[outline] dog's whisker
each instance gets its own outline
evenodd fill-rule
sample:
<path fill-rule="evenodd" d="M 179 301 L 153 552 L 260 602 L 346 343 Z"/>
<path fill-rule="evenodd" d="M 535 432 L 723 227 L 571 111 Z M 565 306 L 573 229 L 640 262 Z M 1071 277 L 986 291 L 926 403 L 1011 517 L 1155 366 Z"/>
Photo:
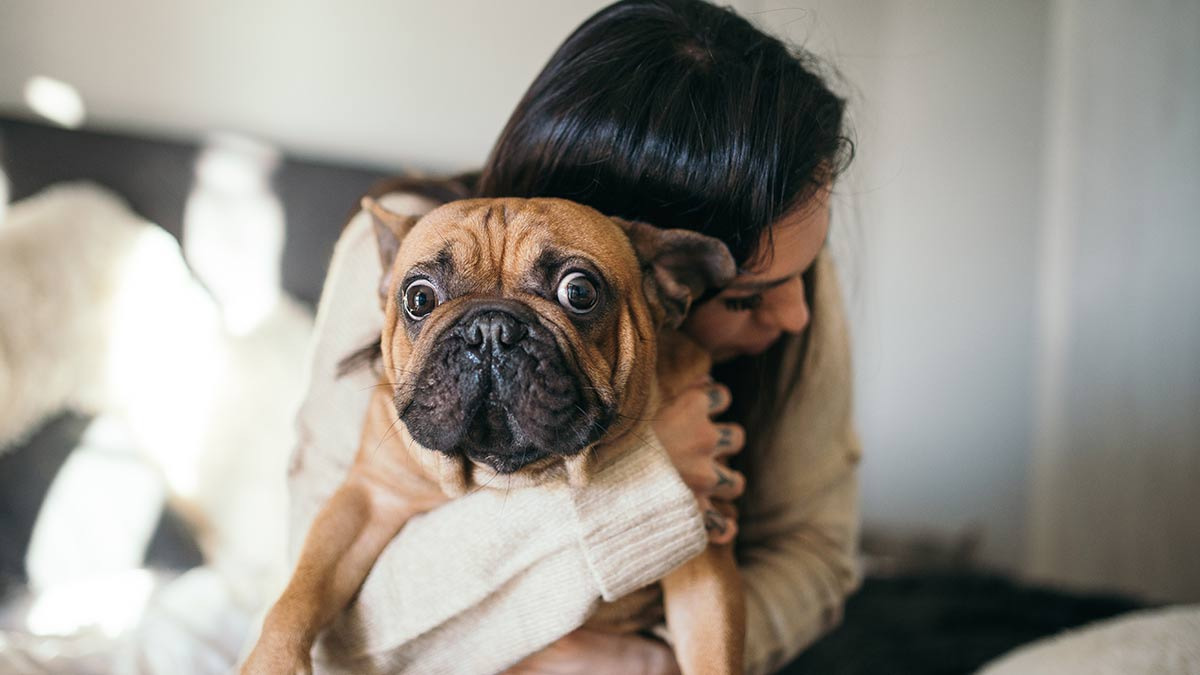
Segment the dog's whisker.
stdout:
<path fill-rule="evenodd" d="M 389 435 L 394 431 L 399 434 L 399 430 L 396 425 L 401 421 L 397 417 L 388 427 L 372 452 L 373 455 L 379 451 L 379 450 L 388 439 Z"/>
<path fill-rule="evenodd" d="M 481 490 L 488 488 L 493 481 L 500 475 L 494 471 L 491 476 L 483 485 L 477 485 L 475 489 L 468 492 L 468 494 L 473 494 Z"/>

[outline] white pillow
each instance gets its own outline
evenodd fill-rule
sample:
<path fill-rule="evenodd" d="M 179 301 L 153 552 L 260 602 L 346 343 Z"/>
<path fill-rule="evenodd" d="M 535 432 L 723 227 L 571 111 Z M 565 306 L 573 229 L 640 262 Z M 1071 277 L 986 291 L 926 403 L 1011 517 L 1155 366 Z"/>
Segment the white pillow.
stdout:
<path fill-rule="evenodd" d="M 1036 642 L 1018 649 L 985 666 L 979 675 L 1194 675 L 1200 672 L 1200 604 L 1134 612 Z"/>

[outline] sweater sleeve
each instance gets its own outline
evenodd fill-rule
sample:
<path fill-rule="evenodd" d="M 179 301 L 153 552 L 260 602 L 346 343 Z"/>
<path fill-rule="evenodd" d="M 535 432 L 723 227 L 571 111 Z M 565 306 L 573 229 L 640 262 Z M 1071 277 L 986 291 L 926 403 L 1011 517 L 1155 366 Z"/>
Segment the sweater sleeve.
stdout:
<path fill-rule="evenodd" d="M 849 347 L 836 273 L 824 252 L 818 259 L 813 315 L 799 390 L 787 404 L 785 420 L 773 443 L 747 467 L 747 490 L 739 520 L 739 565 L 746 594 L 747 617 L 746 672 L 750 674 L 775 672 L 839 621 L 845 597 L 859 585 L 857 561 L 858 515 L 856 465 L 862 450 L 852 424 Z"/>
<path fill-rule="evenodd" d="M 411 520 L 385 551 L 367 579 L 356 603 L 336 621 L 321 641 L 314 665 L 322 672 L 495 672 L 538 650 L 582 624 L 601 599 L 613 599 L 655 580 L 703 548 L 707 539 L 693 498 L 674 470 L 664 450 L 651 436 L 646 443 L 599 470 L 586 488 L 575 491 L 562 484 L 506 491 L 481 489 Z M 300 440 L 289 471 L 291 556 L 294 561 L 316 512 L 342 480 L 353 459 L 374 376 L 364 371 L 337 377 L 338 361 L 379 337 L 382 319 L 377 300 L 378 265 L 369 219 L 361 213 L 351 221 L 336 246 L 317 317 L 308 388 L 297 422 Z M 431 205 L 408 198 L 388 197 L 382 202 L 392 210 L 419 213 Z"/>

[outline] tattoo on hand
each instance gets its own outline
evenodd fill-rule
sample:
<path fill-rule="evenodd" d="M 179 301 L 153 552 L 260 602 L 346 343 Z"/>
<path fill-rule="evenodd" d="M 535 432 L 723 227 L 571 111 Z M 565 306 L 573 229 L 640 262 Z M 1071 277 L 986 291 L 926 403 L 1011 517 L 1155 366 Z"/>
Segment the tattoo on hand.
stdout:
<path fill-rule="evenodd" d="M 719 512 L 710 509 L 704 513 L 705 527 L 707 531 L 713 531 L 723 535 L 726 531 L 727 526 L 724 518 Z"/>
<path fill-rule="evenodd" d="M 715 471 L 717 476 L 717 482 L 716 487 L 719 488 L 726 486 L 732 486 L 734 483 L 730 476 L 723 471 L 720 467 L 715 467 Z"/>
<path fill-rule="evenodd" d="M 723 404 L 724 400 L 721 392 L 717 389 L 708 389 L 709 405 L 710 410 L 715 410 Z"/>
<path fill-rule="evenodd" d="M 717 444 L 718 447 L 727 447 L 732 445 L 732 438 L 733 434 L 731 429 L 727 427 L 718 427 L 719 438 Z"/>

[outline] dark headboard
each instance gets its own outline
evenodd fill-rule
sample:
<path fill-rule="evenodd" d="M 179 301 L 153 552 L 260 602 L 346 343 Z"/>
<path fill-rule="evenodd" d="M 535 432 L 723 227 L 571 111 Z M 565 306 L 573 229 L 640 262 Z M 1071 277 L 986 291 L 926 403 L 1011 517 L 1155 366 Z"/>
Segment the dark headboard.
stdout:
<path fill-rule="evenodd" d="M 122 195 L 138 213 L 179 237 L 185 201 L 193 183 L 193 165 L 201 143 L 158 139 L 92 130 L 71 130 L 0 116 L 0 161 L 8 174 L 13 202 L 60 181 L 91 180 Z M 286 292 L 313 306 L 318 298 L 334 243 L 346 218 L 372 183 L 391 174 L 373 169 L 285 157 L 274 176 L 274 187 L 285 208 L 287 228 L 282 277 Z"/>

